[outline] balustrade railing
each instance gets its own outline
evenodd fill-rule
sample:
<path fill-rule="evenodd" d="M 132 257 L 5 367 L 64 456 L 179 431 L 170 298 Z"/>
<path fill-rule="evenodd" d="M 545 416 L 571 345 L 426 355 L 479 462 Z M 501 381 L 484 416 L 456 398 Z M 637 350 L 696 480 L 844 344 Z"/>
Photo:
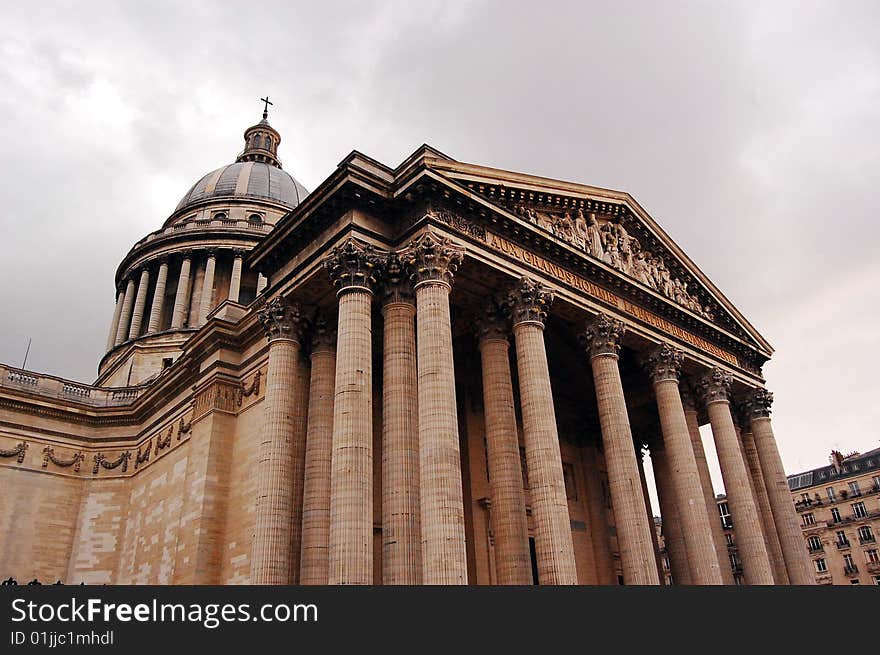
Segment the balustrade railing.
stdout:
<path fill-rule="evenodd" d="M 53 376 L 40 374 L 0 364 L 0 389 L 9 389 L 23 391 L 45 397 L 66 399 L 93 406 L 122 406 L 131 404 L 145 390 L 145 386 L 115 388 L 107 388 L 81 384 Z"/>

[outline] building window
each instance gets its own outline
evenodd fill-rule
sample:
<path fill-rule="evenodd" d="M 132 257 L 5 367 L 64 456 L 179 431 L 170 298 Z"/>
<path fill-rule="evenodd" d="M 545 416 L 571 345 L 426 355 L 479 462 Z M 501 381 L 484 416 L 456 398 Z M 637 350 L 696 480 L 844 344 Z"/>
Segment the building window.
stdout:
<path fill-rule="evenodd" d="M 837 541 L 838 547 L 845 547 L 850 545 L 847 537 L 844 531 L 837 531 L 836 535 L 837 537 Z"/>
<path fill-rule="evenodd" d="M 845 568 L 847 572 L 852 572 L 855 570 L 855 566 L 851 553 L 847 553 L 843 556 Z"/>
<path fill-rule="evenodd" d="M 859 585 L 860 583 L 861 582 L 857 579 L 853 579 L 849 581 L 851 585 Z"/>
<path fill-rule="evenodd" d="M 827 572 L 827 566 L 825 558 L 815 559 L 815 567 L 817 572 L 822 573 Z"/>
<path fill-rule="evenodd" d="M 810 536 L 808 539 L 808 546 L 810 551 L 817 551 L 822 550 L 821 542 L 818 536 Z"/>
<path fill-rule="evenodd" d="M 248 218 L 248 223 L 253 226 L 261 226 L 263 223 L 263 218 L 258 214 L 251 214 Z"/>
<path fill-rule="evenodd" d="M 876 585 L 880 586 L 880 575 L 876 575 L 878 576 L 874 576 L 874 580 L 875 584 Z"/>
<path fill-rule="evenodd" d="M 865 551 L 866 563 L 876 563 L 880 562 L 880 556 L 878 556 L 878 549 L 872 549 Z"/>
<path fill-rule="evenodd" d="M 728 504 L 727 502 L 723 502 L 718 504 L 718 508 L 721 519 L 722 525 L 725 528 L 732 528 L 732 522 Z"/>
<path fill-rule="evenodd" d="M 815 518 L 812 512 L 803 514 L 803 524 L 806 526 L 815 525 Z"/>
<path fill-rule="evenodd" d="M 730 552 L 729 556 L 731 567 L 734 571 L 738 568 L 738 561 L 735 554 Z"/>
<path fill-rule="evenodd" d="M 877 475 L 872 477 L 872 486 L 874 491 L 880 491 L 880 475 Z"/>
<path fill-rule="evenodd" d="M 829 501 L 834 502 L 836 500 L 834 488 L 829 486 L 826 490 L 829 500 Z"/>
<path fill-rule="evenodd" d="M 227 219 L 227 214 L 224 212 L 218 212 L 213 215 L 213 220 L 215 220 L 222 221 Z"/>
<path fill-rule="evenodd" d="M 858 481 L 852 481 L 847 484 L 849 484 L 850 494 L 853 496 L 860 496 L 861 493 Z"/>
<path fill-rule="evenodd" d="M 833 508 L 831 509 L 832 521 L 835 522 L 839 522 L 842 520 L 841 519 L 838 508 Z"/>
<path fill-rule="evenodd" d="M 857 502 L 852 505 L 853 513 L 856 518 L 867 518 L 867 513 L 865 507 L 864 502 Z"/>
<path fill-rule="evenodd" d="M 872 530 L 870 526 L 863 526 L 858 529 L 859 542 L 864 543 L 873 543 L 875 540 Z"/>
<path fill-rule="evenodd" d="M 727 546 L 733 546 L 734 544 L 733 539 L 733 535 L 729 533 L 728 533 L 724 535 L 725 537 L 726 542 Z"/>

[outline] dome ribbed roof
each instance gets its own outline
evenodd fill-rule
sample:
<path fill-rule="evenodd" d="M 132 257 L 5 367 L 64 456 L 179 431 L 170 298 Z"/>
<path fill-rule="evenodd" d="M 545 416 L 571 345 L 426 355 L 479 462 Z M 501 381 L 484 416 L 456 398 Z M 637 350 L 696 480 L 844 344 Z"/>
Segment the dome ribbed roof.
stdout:
<path fill-rule="evenodd" d="M 295 208 L 309 192 L 302 185 L 283 169 L 270 164 L 258 161 L 240 161 L 217 169 L 205 175 L 193 185 L 177 205 L 176 212 L 188 206 L 207 199 L 236 197 L 243 198 L 266 199 L 284 204 L 290 208 Z"/>

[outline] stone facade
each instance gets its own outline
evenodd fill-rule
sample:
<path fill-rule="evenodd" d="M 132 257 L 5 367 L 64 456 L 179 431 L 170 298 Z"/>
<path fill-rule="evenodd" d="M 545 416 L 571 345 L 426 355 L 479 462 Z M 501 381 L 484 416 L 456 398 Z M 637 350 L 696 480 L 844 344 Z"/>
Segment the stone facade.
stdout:
<path fill-rule="evenodd" d="M 799 529 L 811 562 L 809 571 L 818 584 L 850 585 L 857 584 L 880 585 L 880 483 L 880 448 L 863 454 L 853 453 L 845 456 L 836 451 L 832 452 L 830 465 L 788 477 L 788 483 L 799 520 Z"/>
<path fill-rule="evenodd" d="M 0 577 L 94 583 L 218 584 L 594 584 L 729 584 L 698 426 L 710 422 L 735 515 L 742 527 L 743 577 L 749 584 L 806 583 L 807 553 L 793 546 L 795 508 L 780 501 L 785 482 L 773 436 L 760 366 L 773 354 L 770 346 L 628 194 L 456 162 L 425 145 L 394 170 L 354 151 L 314 194 L 305 197 L 277 160 L 279 136 L 265 120 L 245 132 L 246 149 L 237 162 L 200 179 L 160 230 L 137 242 L 117 270 L 113 315 L 97 381 L 87 385 L 2 366 L 0 376 Z M 648 505 L 641 453 L 652 453 L 665 523 L 660 543 Z M 275 181 L 260 192 L 258 170 Z"/>

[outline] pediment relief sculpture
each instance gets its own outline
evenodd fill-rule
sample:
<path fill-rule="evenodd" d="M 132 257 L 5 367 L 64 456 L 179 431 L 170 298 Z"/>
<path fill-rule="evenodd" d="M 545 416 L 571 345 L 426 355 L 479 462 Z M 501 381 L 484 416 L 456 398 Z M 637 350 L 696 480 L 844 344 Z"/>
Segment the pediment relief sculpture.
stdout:
<path fill-rule="evenodd" d="M 665 255 L 648 249 L 637 237 L 630 235 L 622 223 L 597 217 L 595 213 L 586 213 L 580 207 L 573 213 L 567 211 L 561 215 L 542 212 L 523 204 L 514 206 L 514 213 L 540 228 L 569 243 L 594 258 L 601 261 L 631 278 L 649 287 L 673 301 L 710 321 L 714 320 L 714 312 L 702 303 L 690 289 L 687 281 L 673 274 Z"/>

